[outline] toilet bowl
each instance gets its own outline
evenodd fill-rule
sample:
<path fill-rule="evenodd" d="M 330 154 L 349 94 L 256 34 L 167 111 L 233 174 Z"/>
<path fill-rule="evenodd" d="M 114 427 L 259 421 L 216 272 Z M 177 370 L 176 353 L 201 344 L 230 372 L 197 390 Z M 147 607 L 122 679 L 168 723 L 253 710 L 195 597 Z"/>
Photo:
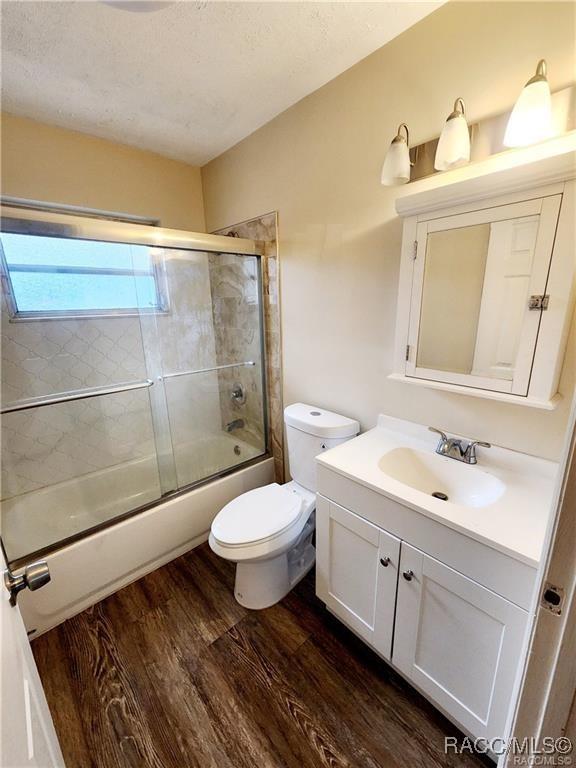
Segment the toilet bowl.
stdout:
<path fill-rule="evenodd" d="M 266 608 L 281 600 L 311 569 L 315 561 L 315 550 L 313 544 L 316 480 L 314 459 L 316 455 L 358 434 L 359 428 L 358 422 L 316 407 L 298 403 L 286 408 L 284 414 L 288 447 L 289 463 L 293 480 L 283 485 L 274 483 L 246 492 L 230 502 L 219 512 L 212 523 L 209 544 L 213 551 L 223 558 L 236 563 L 235 597 L 242 606 L 253 609 Z"/>
<path fill-rule="evenodd" d="M 314 524 L 315 495 L 293 481 L 283 486 L 275 483 L 250 491 L 236 498 L 222 509 L 213 522 L 209 539 L 212 550 L 221 557 L 236 562 L 235 598 L 246 608 L 259 609 L 271 606 L 284 597 L 311 568 L 315 560 L 315 552 L 312 543 Z"/>

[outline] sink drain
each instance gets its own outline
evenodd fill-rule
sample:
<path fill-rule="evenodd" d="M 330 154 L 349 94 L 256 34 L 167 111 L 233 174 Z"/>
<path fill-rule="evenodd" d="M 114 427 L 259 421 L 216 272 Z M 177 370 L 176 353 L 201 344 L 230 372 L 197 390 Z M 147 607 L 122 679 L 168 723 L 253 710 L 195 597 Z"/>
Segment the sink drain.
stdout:
<path fill-rule="evenodd" d="M 435 498 L 436 498 L 440 500 L 446 501 L 448 500 L 448 496 L 444 493 L 439 491 L 437 491 L 430 494 Z"/>

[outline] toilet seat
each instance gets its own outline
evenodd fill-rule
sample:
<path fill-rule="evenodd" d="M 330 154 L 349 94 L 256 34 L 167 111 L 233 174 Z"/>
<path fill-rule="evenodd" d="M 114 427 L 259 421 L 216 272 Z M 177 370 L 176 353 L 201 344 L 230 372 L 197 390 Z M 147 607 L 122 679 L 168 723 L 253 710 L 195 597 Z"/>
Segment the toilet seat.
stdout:
<path fill-rule="evenodd" d="M 299 524 L 307 506 L 301 496 L 276 483 L 275 483 L 246 492 L 230 502 L 218 513 L 211 526 L 211 533 L 214 539 L 220 546 L 228 548 L 241 547 L 266 543 L 284 535 L 292 528 Z"/>

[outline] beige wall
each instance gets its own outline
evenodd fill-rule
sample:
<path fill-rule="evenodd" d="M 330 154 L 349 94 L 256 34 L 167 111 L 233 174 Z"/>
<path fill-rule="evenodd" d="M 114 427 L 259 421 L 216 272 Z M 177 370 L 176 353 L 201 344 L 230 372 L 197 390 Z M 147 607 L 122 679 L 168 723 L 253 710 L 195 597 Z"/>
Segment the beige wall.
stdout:
<path fill-rule="evenodd" d="M 450 3 L 281 115 L 205 167 L 202 172 L 208 230 L 220 228 L 276 208 L 279 212 L 285 403 L 303 399 L 360 418 L 363 428 L 371 427 L 380 411 L 549 457 L 557 457 L 562 441 L 573 383 L 573 353 L 563 375 L 562 389 L 568 396 L 554 413 L 408 386 L 387 380 L 392 362 L 401 232 L 401 224 L 394 211 L 395 190 L 379 186 L 379 173 L 384 154 L 399 122 L 408 122 L 414 145 L 437 136 L 456 96 L 464 97 L 471 122 L 509 109 L 540 57 L 547 57 L 552 89 L 564 87 L 574 81 L 574 5 L 570 3 L 484 3 Z"/>
<path fill-rule="evenodd" d="M 171 160 L 152 153 L 72 131 L 3 113 L 1 145 L 2 155 L 1 190 L 4 195 L 125 213 L 159 219 L 163 226 L 203 232 L 205 228 L 200 169 L 182 162 Z"/>

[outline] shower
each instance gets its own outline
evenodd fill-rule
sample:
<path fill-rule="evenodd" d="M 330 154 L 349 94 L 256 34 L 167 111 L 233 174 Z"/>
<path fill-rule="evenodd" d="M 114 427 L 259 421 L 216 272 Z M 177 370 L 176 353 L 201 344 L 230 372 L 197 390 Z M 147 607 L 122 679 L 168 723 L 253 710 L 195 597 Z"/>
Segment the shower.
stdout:
<path fill-rule="evenodd" d="M 83 537 L 266 456 L 267 437 L 261 267 L 256 245 L 250 240 L 189 233 L 141 224 L 13 207 L 3 207 L 0 240 L 0 272 L 2 280 L 2 540 L 10 562 L 21 562 Z"/>

